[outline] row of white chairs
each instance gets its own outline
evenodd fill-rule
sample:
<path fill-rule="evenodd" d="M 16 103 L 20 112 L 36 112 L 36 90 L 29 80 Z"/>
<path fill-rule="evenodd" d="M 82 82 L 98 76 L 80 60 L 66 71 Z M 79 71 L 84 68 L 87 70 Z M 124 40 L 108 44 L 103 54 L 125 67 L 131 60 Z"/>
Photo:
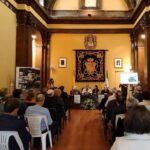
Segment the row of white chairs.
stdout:
<path fill-rule="evenodd" d="M 30 133 L 32 137 L 32 142 L 33 140 L 33 138 L 38 137 L 42 138 L 41 139 L 42 146 L 42 150 L 46 150 L 46 136 L 48 135 L 51 148 L 53 147 L 52 140 L 51 131 L 49 130 L 46 116 L 38 115 L 39 116 L 35 115 L 37 116 L 33 115 L 35 116 L 26 116 L 26 119 L 28 123 L 28 128 Z M 21 140 L 17 131 L 0 131 L 0 150 L 9 150 L 9 139 L 12 135 L 14 137 L 20 149 L 20 150 L 24 150 L 24 148 Z M 41 125 L 41 121 L 44 119 L 46 125 L 46 129 L 47 131 L 43 133 L 42 134 Z"/>

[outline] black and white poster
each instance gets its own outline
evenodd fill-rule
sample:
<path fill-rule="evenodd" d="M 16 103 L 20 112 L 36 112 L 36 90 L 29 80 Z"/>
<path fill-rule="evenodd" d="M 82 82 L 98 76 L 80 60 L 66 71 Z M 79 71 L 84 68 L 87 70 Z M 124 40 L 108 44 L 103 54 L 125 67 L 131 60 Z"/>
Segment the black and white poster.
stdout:
<path fill-rule="evenodd" d="M 16 67 L 16 89 L 24 89 L 32 87 L 32 86 L 35 82 L 40 81 L 40 69 L 36 68 L 26 67 Z"/>

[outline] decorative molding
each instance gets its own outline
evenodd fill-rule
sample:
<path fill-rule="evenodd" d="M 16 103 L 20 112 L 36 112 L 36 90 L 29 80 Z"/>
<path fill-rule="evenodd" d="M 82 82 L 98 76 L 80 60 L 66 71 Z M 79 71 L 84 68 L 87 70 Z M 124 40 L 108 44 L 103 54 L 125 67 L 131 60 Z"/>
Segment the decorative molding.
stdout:
<path fill-rule="evenodd" d="M 138 35 L 138 33 L 140 33 L 144 31 L 147 26 L 150 26 L 150 12 L 146 12 L 142 17 L 137 24 L 134 29 L 135 34 Z"/>
<path fill-rule="evenodd" d="M 47 23 L 49 19 L 49 14 L 50 12 L 39 4 L 38 0 L 14 0 L 19 4 L 24 4 L 32 7 Z"/>
<path fill-rule="evenodd" d="M 24 25 L 28 26 L 28 25 L 32 27 L 36 28 L 36 21 L 34 17 L 31 13 L 28 12 L 23 10 L 22 12 L 22 10 L 18 10 L 17 13 L 17 23 L 20 25 Z"/>
<path fill-rule="evenodd" d="M 47 30 L 47 29 L 35 16 L 31 13 L 24 10 L 18 10 L 17 13 L 17 24 L 19 25 L 23 25 L 30 26 L 36 29 L 37 29 L 42 32 Z"/>
<path fill-rule="evenodd" d="M 20 4 L 24 3 L 31 6 L 46 22 L 51 24 L 55 23 L 60 24 L 69 24 L 67 23 L 76 24 L 130 24 L 135 22 L 137 18 L 137 15 L 130 16 L 132 15 L 131 11 L 124 12 L 122 11 L 115 12 L 111 11 L 107 12 L 99 10 L 98 11 L 92 10 L 91 12 L 92 16 L 88 16 L 88 11 L 84 11 L 80 10 L 76 11 L 67 11 L 69 10 L 63 11 L 51 11 L 51 12 L 48 17 L 47 11 L 45 11 L 38 5 L 37 0 L 31 0 L 33 1 L 27 0 L 16 0 L 16 2 Z M 48 29 L 30 12 L 28 12 L 24 10 L 17 10 L 13 6 L 8 0 L 0 0 L 2 2 L 9 8 L 16 11 L 14 12 L 17 12 L 17 23 L 20 24 L 28 25 L 38 29 L 43 32 L 44 31 Z M 53 33 L 59 33 L 57 32 L 64 33 L 78 33 L 76 32 L 83 33 L 130 33 L 131 29 L 125 28 L 127 29 L 83 29 L 59 29 L 55 28 L 57 29 L 49 29 L 47 30 Z M 144 15 L 146 14 L 146 17 L 141 18 L 139 22 L 141 22 L 136 25 L 135 30 L 135 32 L 141 28 L 143 28 L 150 23 L 149 19 L 146 18 L 150 18 L 150 13 L 146 13 Z M 140 14 L 147 5 L 149 5 L 148 0 L 142 0 L 142 1 L 138 7 L 137 5 L 137 9 L 138 10 L 134 11 L 134 14 L 140 13 L 138 15 Z M 71 14 L 71 17 L 69 17 L 69 14 Z M 54 16 L 60 16 L 56 18 Z M 55 0 L 53 0 L 53 5 L 54 3 Z M 78 16 L 78 18 L 75 17 Z M 66 16 L 64 17 L 61 16 Z"/>
<path fill-rule="evenodd" d="M 136 21 L 144 9 L 147 5 L 147 4 L 146 0 L 142 0 L 140 4 L 139 4 L 135 10 L 133 10 L 133 13 L 131 19 L 133 24 L 135 21 Z"/>
<path fill-rule="evenodd" d="M 16 8 L 7 0 L 0 0 L 0 2 L 1 2 L 6 5 L 9 9 L 15 13 L 17 12 Z"/>
<path fill-rule="evenodd" d="M 137 5 L 135 9 L 132 11 L 118 11 L 116 12 L 114 11 L 90 10 L 90 14 L 88 10 L 83 10 L 71 11 L 67 10 L 63 11 L 46 10 L 42 7 L 40 5 L 37 0 L 14 0 L 18 3 L 21 4 L 25 4 L 32 7 L 44 20 L 47 24 L 132 24 L 136 21 L 138 17 L 142 12 L 147 5 L 149 5 L 148 0 L 142 0 L 139 5 Z M 9 0 L 0 0 L 7 4 L 8 2 L 9 4 L 11 3 L 7 1 Z M 51 4 L 55 4 L 55 0 L 51 0 Z"/>
<path fill-rule="evenodd" d="M 126 3 L 129 9 L 129 10 L 133 10 L 134 8 L 135 6 L 136 8 L 136 0 L 125 0 Z"/>
<path fill-rule="evenodd" d="M 25 4 L 30 5 L 30 0 L 14 0 L 19 4 Z"/>
<path fill-rule="evenodd" d="M 68 34 L 66 33 L 70 34 L 71 33 L 80 34 L 85 33 L 83 34 L 87 33 L 85 34 L 92 34 L 90 33 L 95 34 L 97 33 L 102 34 L 115 34 L 113 33 L 118 34 L 123 33 L 121 34 L 131 33 L 132 29 L 49 29 L 49 32 L 52 33 L 64 33 Z"/>

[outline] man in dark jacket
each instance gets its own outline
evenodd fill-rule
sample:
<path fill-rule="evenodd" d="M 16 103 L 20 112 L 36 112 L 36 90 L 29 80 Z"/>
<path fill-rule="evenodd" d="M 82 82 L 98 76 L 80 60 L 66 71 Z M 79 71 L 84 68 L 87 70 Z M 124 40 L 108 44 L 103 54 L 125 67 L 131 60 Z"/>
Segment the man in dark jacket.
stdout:
<path fill-rule="evenodd" d="M 17 119 L 17 115 L 19 108 L 20 104 L 17 99 L 12 98 L 8 98 L 5 104 L 4 105 L 4 115 L 3 113 L 0 117 L 0 131 L 17 131 L 21 139 L 25 150 L 29 150 L 29 143 L 31 139 L 31 137 L 29 133 L 26 129 L 25 122 L 23 120 Z M 14 138 L 11 138 L 9 142 L 9 150 L 19 150 L 19 148 Z"/>

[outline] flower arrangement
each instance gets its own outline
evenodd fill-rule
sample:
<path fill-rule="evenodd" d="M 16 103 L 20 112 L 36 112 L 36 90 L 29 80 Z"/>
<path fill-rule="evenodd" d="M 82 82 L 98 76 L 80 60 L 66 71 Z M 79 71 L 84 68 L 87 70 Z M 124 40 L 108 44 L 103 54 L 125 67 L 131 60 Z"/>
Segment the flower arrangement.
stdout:
<path fill-rule="evenodd" d="M 81 106 L 83 109 L 90 110 L 96 109 L 95 102 L 94 103 L 93 99 L 88 98 L 86 99 L 82 102 Z"/>

